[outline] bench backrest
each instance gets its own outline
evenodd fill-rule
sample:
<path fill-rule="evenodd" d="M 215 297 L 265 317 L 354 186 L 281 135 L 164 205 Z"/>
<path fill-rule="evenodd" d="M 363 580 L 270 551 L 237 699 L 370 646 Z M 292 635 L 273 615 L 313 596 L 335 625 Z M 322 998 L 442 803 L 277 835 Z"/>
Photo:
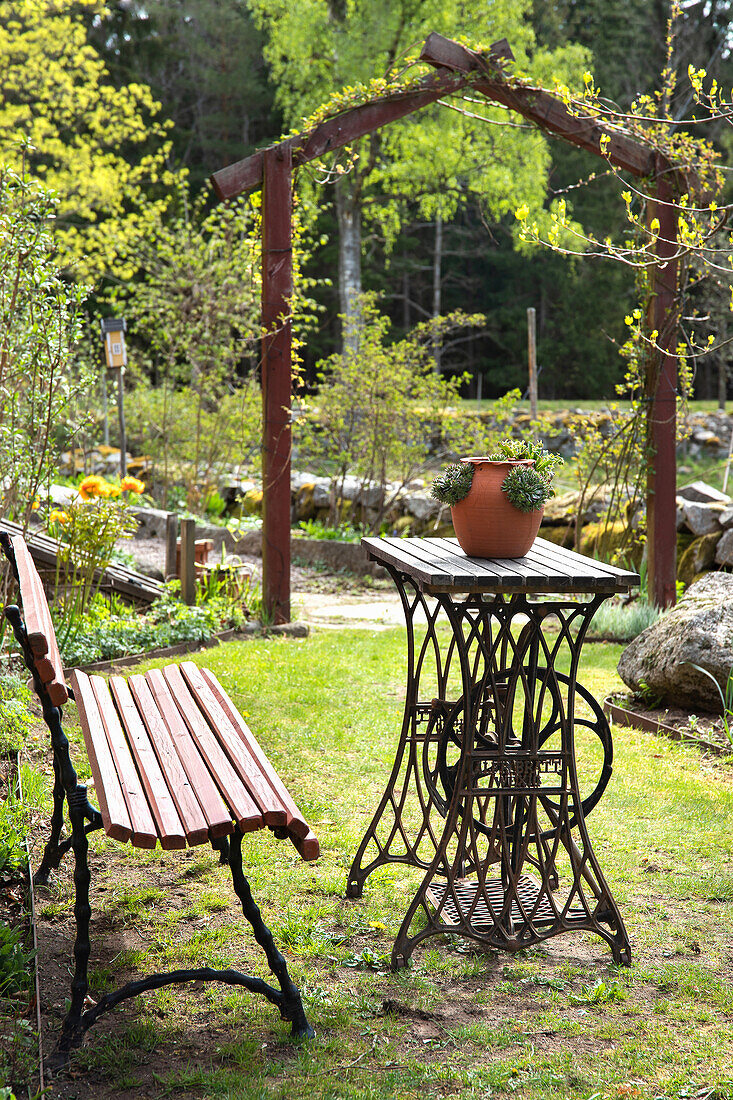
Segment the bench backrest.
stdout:
<path fill-rule="evenodd" d="M 69 698 L 62 662 L 48 604 L 41 580 L 23 535 L 2 536 L 5 543 L 9 543 L 19 585 L 20 595 L 28 642 L 34 667 L 52 703 L 57 706 L 63 705 Z"/>

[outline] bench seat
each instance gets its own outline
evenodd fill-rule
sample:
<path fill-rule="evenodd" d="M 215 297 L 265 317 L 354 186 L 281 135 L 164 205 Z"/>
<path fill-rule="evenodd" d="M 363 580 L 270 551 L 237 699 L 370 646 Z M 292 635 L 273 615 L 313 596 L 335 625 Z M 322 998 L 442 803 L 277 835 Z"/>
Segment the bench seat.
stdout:
<path fill-rule="evenodd" d="M 112 837 L 146 849 L 159 843 L 166 850 L 204 843 L 232 833 L 236 825 L 244 833 L 267 827 L 290 839 L 305 860 L 318 858 L 318 841 L 228 695 L 213 674 L 189 661 L 127 678 L 91 676 L 77 670 L 70 675 L 105 831 Z"/>

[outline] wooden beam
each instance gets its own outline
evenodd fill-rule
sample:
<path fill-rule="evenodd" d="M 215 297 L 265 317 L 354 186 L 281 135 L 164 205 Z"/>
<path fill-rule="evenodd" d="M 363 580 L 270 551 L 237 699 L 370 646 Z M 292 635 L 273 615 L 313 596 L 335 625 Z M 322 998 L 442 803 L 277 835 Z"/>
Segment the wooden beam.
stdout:
<path fill-rule="evenodd" d="M 487 65 L 483 55 L 443 36 L 433 33 L 427 39 L 421 53 L 421 60 L 438 68 L 447 68 L 469 77 L 473 74 L 483 74 L 488 78 L 473 82 L 472 86 L 488 98 L 509 108 L 545 130 L 596 155 L 603 155 L 613 164 L 638 176 L 651 175 L 655 168 L 654 150 L 589 116 L 578 116 L 572 113 L 562 100 L 541 89 L 510 85 L 496 70 L 495 66 Z M 601 137 L 607 138 L 605 153 L 601 154 Z"/>
<path fill-rule="evenodd" d="M 353 142 L 376 130 L 418 110 L 443 97 L 461 90 L 469 81 L 469 75 L 445 71 L 423 77 L 412 89 L 399 91 L 353 108 L 326 120 L 308 132 L 299 134 L 218 171 L 211 176 L 211 182 L 218 197 L 223 200 L 231 199 L 262 184 L 264 158 L 267 151 L 290 150 L 293 166 L 299 166 Z M 485 58 L 485 65 L 493 72 L 490 65 L 512 58 L 511 51 L 505 39 L 493 44 Z"/>
<path fill-rule="evenodd" d="M 262 213 L 262 322 L 264 334 L 262 344 L 263 456 L 263 516 L 262 539 L 263 567 L 263 602 L 268 619 L 275 624 L 290 621 L 291 427 L 291 316 L 293 288 L 292 265 L 292 165 L 290 148 L 286 145 L 267 150 L 264 155 L 264 179 Z"/>

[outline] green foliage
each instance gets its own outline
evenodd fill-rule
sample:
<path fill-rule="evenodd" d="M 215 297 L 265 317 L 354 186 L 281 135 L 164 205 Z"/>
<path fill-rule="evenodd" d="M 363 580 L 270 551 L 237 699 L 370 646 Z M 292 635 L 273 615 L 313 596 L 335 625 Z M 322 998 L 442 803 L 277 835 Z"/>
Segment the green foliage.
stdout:
<path fill-rule="evenodd" d="M 716 678 L 707 670 L 699 665 L 691 663 L 692 667 L 703 674 L 715 684 L 720 698 L 722 709 L 722 721 L 724 732 L 729 743 L 733 748 L 733 668 L 730 670 L 724 690 Z"/>
<path fill-rule="evenodd" d="M 57 462 L 52 429 L 64 413 L 75 391 L 87 385 L 86 377 L 73 377 L 69 363 L 79 331 L 79 313 L 84 294 L 62 281 L 54 263 L 54 245 L 46 226 L 55 216 L 57 203 L 41 185 L 8 169 L 0 169 L 0 385 L 0 467 L 3 477 L 2 514 L 26 524 L 40 488 L 50 479 Z"/>
<path fill-rule="evenodd" d="M 257 592 L 250 591 L 235 599 L 222 594 L 221 588 L 193 607 L 180 602 L 173 593 L 178 583 L 174 582 L 167 593 L 153 604 L 146 614 L 111 608 L 100 596 L 92 602 L 86 613 L 76 619 L 74 632 L 60 642 L 62 657 L 68 668 L 158 648 L 163 648 L 185 642 L 205 642 L 222 629 L 241 626 L 247 614 L 246 603 L 248 599 L 253 611 L 257 609 Z"/>
<path fill-rule="evenodd" d="M 442 474 L 435 478 L 431 487 L 431 495 L 442 503 L 450 505 L 456 504 L 466 497 L 472 485 L 475 467 L 471 462 L 462 462 L 448 465 Z"/>
<path fill-rule="evenodd" d="M 153 88 L 161 103 L 161 113 L 174 123 L 169 132 L 172 149 L 171 163 L 183 165 L 189 172 L 193 186 L 197 192 L 213 170 L 240 159 L 272 139 L 277 121 L 271 117 L 274 91 L 268 84 L 261 38 L 244 3 L 222 3 L 217 0 L 130 0 L 106 5 L 105 18 L 94 22 L 89 32 L 117 84 L 123 86 L 132 79 Z"/>
<path fill-rule="evenodd" d="M 422 470 L 427 460 L 427 437 L 448 420 L 448 404 L 456 398 L 458 382 L 436 374 L 431 346 L 437 334 L 480 324 L 484 317 L 459 313 L 417 326 L 406 338 L 388 344 L 389 319 L 379 312 L 375 296 L 368 293 L 360 298 L 357 346 L 320 364 L 318 395 L 304 422 L 298 426 L 298 445 L 314 460 L 335 472 L 342 485 L 348 473 L 359 477 L 364 487 L 375 481 L 380 486 L 379 499 L 368 517 L 362 507 L 361 525 L 377 532 L 396 493 Z M 344 494 L 336 488 L 328 523 L 336 526 L 340 521 L 338 502 Z M 399 486 L 388 489 L 389 478 L 395 478 Z"/>
<path fill-rule="evenodd" d="M 592 985 L 588 984 L 583 986 L 579 994 L 568 993 L 568 999 L 572 1005 L 596 1005 L 624 1001 L 628 998 L 628 990 L 617 980 L 607 982 L 599 978 L 596 983 Z"/>
<path fill-rule="evenodd" d="M 491 460 L 506 461 L 533 461 L 535 472 L 550 485 L 558 468 L 564 464 L 564 460 L 560 455 L 552 453 L 546 449 L 541 441 L 528 439 L 510 439 L 501 440 L 496 447 L 495 451 L 488 456 Z"/>
<path fill-rule="evenodd" d="M 19 927 L 13 929 L 4 921 L 0 920 L 0 996 L 11 996 L 28 988 L 29 982 L 28 967 L 34 956 L 34 952 L 25 950 L 23 930 Z"/>
<path fill-rule="evenodd" d="M 628 642 L 632 640 L 659 618 L 661 612 L 644 598 L 640 598 L 624 605 L 613 601 L 606 601 L 597 611 L 589 627 L 588 637 L 601 638 L 622 642 Z"/>
<path fill-rule="evenodd" d="M 31 692 L 27 685 L 19 676 L 9 675 L 0 675 L 0 754 L 20 751 L 29 732 L 32 719 L 28 706 L 31 700 Z"/>
<path fill-rule="evenodd" d="M 233 465 L 247 468 L 259 460 L 261 445 L 261 397 L 258 383 L 252 380 L 228 393 L 229 386 L 216 398 L 215 389 L 206 382 L 198 388 L 187 386 L 177 389 L 167 382 L 160 386 L 153 386 L 141 378 L 136 384 L 127 416 L 128 436 L 152 461 L 152 479 L 155 485 L 162 485 L 162 505 L 176 510 L 199 509 L 212 495 L 212 486 L 218 473 Z"/>
<path fill-rule="evenodd" d="M 25 839 L 29 824 L 29 819 L 27 811 L 13 790 L 9 790 L 0 804 L 0 875 L 4 875 L 24 869 L 26 865 Z"/>
<path fill-rule="evenodd" d="M 78 494 L 64 510 L 53 509 L 48 516 L 49 532 L 60 541 L 56 562 L 54 606 L 63 628 L 64 638 L 78 629 L 80 619 L 101 582 L 103 572 L 111 562 L 115 545 L 119 539 L 131 537 L 137 527 L 137 520 L 130 510 L 130 493 L 140 494 L 145 486 L 137 478 L 127 477 L 117 486 L 96 475 L 89 475 L 80 484 Z"/>
<path fill-rule="evenodd" d="M 362 533 L 348 524 L 340 524 L 336 527 L 329 526 L 318 520 L 305 520 L 299 522 L 298 527 L 305 537 L 313 539 L 322 539 L 355 542 L 359 542 Z"/>
<path fill-rule="evenodd" d="M 552 495 L 553 491 L 547 480 L 531 466 L 525 465 L 517 465 L 506 476 L 501 487 L 511 504 L 522 512 L 530 512 L 539 511 Z"/>
<path fill-rule="evenodd" d="M 86 20 L 105 22 L 106 6 L 102 0 L 14 0 L 0 15 L 0 164 L 17 162 L 17 143 L 23 138 L 29 143 L 29 170 L 59 195 L 59 221 L 56 231 L 62 262 L 86 278 L 113 271 L 117 277 L 125 273 L 119 262 L 122 251 L 134 258 L 133 242 L 143 239 L 148 218 L 168 205 L 165 195 L 172 181 L 166 166 L 170 148 L 165 125 L 157 119 L 158 108 L 149 89 L 136 81 L 115 88 L 98 53 L 88 40 Z"/>

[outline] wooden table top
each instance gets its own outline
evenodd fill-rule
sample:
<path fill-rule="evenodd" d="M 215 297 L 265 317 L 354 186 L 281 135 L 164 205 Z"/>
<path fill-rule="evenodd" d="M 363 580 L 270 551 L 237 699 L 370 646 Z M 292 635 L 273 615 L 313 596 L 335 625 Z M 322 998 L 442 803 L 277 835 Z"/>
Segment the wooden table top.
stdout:
<path fill-rule="evenodd" d="M 487 559 L 467 556 L 454 538 L 407 538 L 384 537 L 361 539 L 370 559 L 389 565 L 412 578 L 421 590 L 429 593 L 448 592 L 503 592 L 570 593 L 621 592 L 638 585 L 640 580 L 638 573 L 608 565 L 538 538 L 525 556 L 517 559 Z"/>

